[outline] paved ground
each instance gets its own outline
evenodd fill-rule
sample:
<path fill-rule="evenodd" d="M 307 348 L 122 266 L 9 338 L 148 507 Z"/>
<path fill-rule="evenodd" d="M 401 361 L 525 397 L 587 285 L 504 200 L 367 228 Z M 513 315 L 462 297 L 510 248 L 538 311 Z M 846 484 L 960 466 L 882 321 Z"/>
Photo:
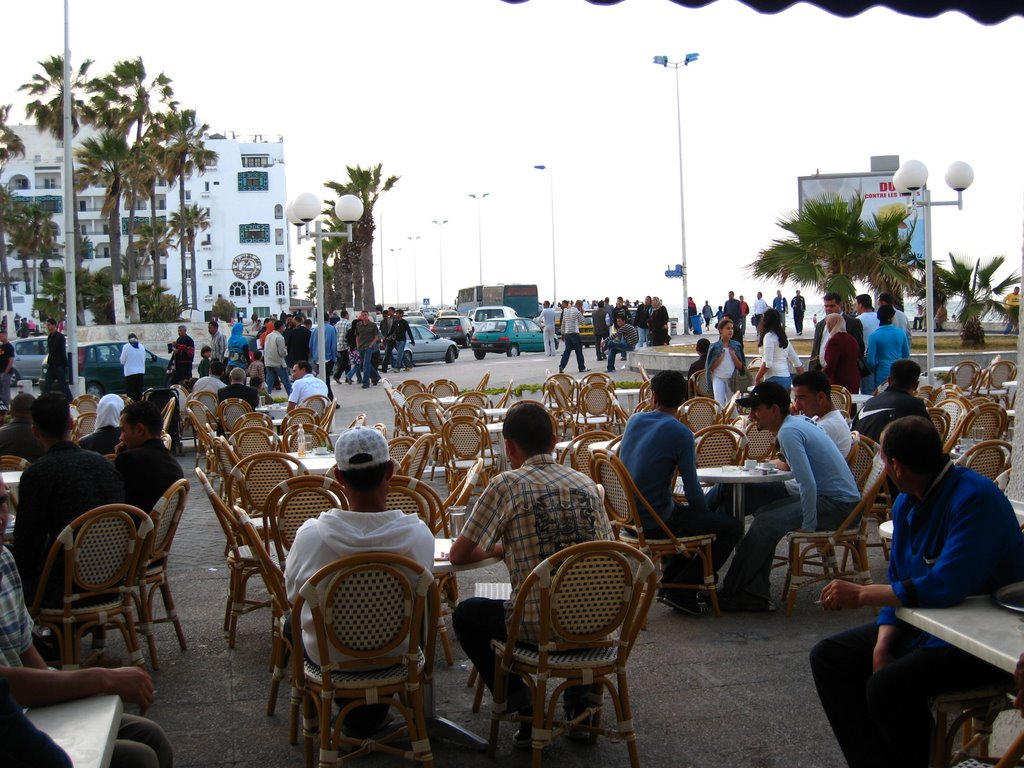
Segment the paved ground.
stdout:
<path fill-rule="evenodd" d="M 815 593 L 801 596 L 792 619 L 780 614 L 726 614 L 720 619 L 683 617 L 655 603 L 632 659 L 630 675 L 641 761 L 647 766 L 837 766 L 843 762 L 817 701 L 806 658 L 812 644 L 829 633 L 873 619 L 869 611 L 826 614 L 814 605 Z M 302 747 L 287 744 L 287 691 L 282 691 L 275 716 L 264 715 L 270 676 L 267 666 L 270 643 L 268 611 L 253 612 L 239 620 L 237 648 L 229 651 L 221 628 L 226 588 L 222 536 L 205 497 L 195 485 L 170 559 L 172 584 L 190 649 L 180 652 L 171 626 L 158 627 L 161 669 L 154 674 L 159 696 L 149 715 L 164 725 L 174 745 L 177 768 L 247 765 L 302 766 Z M 452 377 L 462 386 L 472 386 L 489 367 L 493 386 L 514 377 L 518 381 L 540 381 L 553 361 L 533 355 L 511 360 L 492 356 L 479 363 L 464 355 L 455 365 L 434 364 L 393 379 Z M 490 725 L 487 710 L 473 715 L 465 661 L 456 644 L 457 662 L 451 669 L 439 662 L 436 674 L 438 711 L 485 736 Z M 627 764 L 626 748 L 622 745 L 600 740 L 595 746 L 561 742 L 545 752 L 546 765 L 582 766 Z M 334 388 L 341 400 L 336 424 L 346 426 L 358 413 L 391 424 L 390 408 L 380 387 L 367 390 L 343 386 Z M 491 766 L 485 754 L 435 739 L 432 747 L 439 766 Z M 501 565 L 459 575 L 462 595 L 472 595 L 475 581 L 507 581 L 507 573 Z M 525 766 L 530 757 L 511 748 L 509 726 L 505 726 L 497 760 Z M 379 755 L 366 757 L 367 765 L 398 765 L 397 759 Z M 873 571 L 876 579 L 884 581 L 884 566 L 876 553 Z M 192 477 L 193 455 L 180 458 L 188 476 Z M 782 573 L 776 573 L 776 594 L 781 590 Z M 618 372 L 616 378 L 635 378 L 630 372 Z"/>

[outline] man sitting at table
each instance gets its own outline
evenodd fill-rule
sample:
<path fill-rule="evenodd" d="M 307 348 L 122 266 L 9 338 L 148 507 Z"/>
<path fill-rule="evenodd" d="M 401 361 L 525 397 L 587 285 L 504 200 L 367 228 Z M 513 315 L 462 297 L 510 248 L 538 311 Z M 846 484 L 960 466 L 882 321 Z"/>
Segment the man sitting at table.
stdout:
<path fill-rule="evenodd" d="M 219 402 L 231 398 L 239 398 L 246 402 L 255 410 L 259 405 L 259 391 L 254 387 L 246 384 L 246 372 L 244 368 L 237 367 L 232 369 L 229 375 L 229 384 L 217 392 Z"/>
<path fill-rule="evenodd" d="M 40 395 L 32 405 L 33 433 L 46 452 L 23 473 L 18 490 L 19 504 L 15 527 L 15 558 L 22 582 L 30 599 L 34 598 L 41 572 L 51 545 L 67 524 L 82 514 L 98 506 L 124 501 L 124 486 L 121 476 L 109 461 L 99 454 L 79 447 L 71 441 L 72 420 L 67 400 L 57 392 Z M 58 606 L 63 604 L 64 582 L 63 558 L 58 558 L 51 573 L 51 581 L 45 585 L 44 606 Z"/>
<path fill-rule="evenodd" d="M 694 436 L 690 429 L 679 421 L 676 414 L 686 395 L 686 381 L 679 371 L 660 371 L 651 380 L 652 410 L 635 414 L 628 420 L 618 451 L 618 456 L 628 470 L 638 489 L 661 520 L 678 536 L 716 535 L 712 547 L 712 567 L 716 575 L 743 534 L 743 524 L 730 515 L 710 511 L 697 476 Z M 661 579 L 665 583 L 698 584 L 702 582 L 702 564 L 699 558 L 677 554 L 666 565 Z M 708 605 L 695 591 L 686 589 L 661 589 L 658 595 L 659 601 L 683 613 L 701 615 L 710 611 Z M 641 504 L 639 511 L 646 537 L 665 538 L 664 531 Z M 677 504 L 673 497 L 673 479 L 677 470 L 682 481 L 687 504 Z"/>
<path fill-rule="evenodd" d="M 181 466 L 161 440 L 162 422 L 161 412 L 154 403 L 144 400 L 126 405 L 120 416 L 121 440 L 116 449 L 115 467 L 123 479 L 125 491 L 125 502 L 139 508 L 148 513 L 172 484 L 184 476 Z"/>
<path fill-rule="evenodd" d="M 459 565 L 494 557 L 505 557 L 512 588 L 510 601 L 471 598 L 460 603 L 453 614 L 453 626 L 463 648 L 489 689 L 493 691 L 495 660 L 491 639 L 507 640 L 507 622 L 520 585 L 540 562 L 568 547 L 582 542 L 614 539 L 598 488 L 587 476 L 555 462 L 552 456 L 555 440 L 549 415 L 537 401 L 522 401 L 508 410 L 502 429 L 505 452 L 512 469 L 495 476 L 479 498 L 459 538 L 451 545 L 450 562 Z M 530 710 L 530 693 L 521 679 L 513 675 L 508 684 L 508 710 L 524 714 Z M 536 640 L 539 626 L 539 605 L 534 599 L 525 606 L 520 639 L 528 642 Z M 567 718 L 574 719 L 586 709 L 587 686 L 568 689 L 564 700 Z M 532 724 L 522 722 L 513 743 L 527 749 L 532 743 Z"/>
<path fill-rule="evenodd" d="M 220 361 L 214 361 L 210 363 L 209 375 L 197 379 L 191 390 L 191 394 L 207 391 L 216 393 L 227 385 L 223 382 L 224 367 L 224 363 Z"/>
<path fill-rule="evenodd" d="M 811 669 L 822 705 L 846 759 L 851 767 L 891 765 L 914 767 L 928 765 L 932 720 L 927 700 L 937 694 L 1008 681 L 1007 674 L 977 658 L 899 620 L 896 607 L 942 608 L 956 605 L 969 596 L 987 594 L 1004 585 L 1024 580 L 1024 541 L 1009 500 L 990 480 L 964 467 L 954 466 L 943 452 L 941 439 L 929 419 L 912 416 L 893 421 L 881 434 L 881 453 L 887 473 L 901 492 L 893 504 L 894 529 L 889 562 L 889 584 L 862 585 L 833 580 L 820 594 L 825 610 L 871 606 L 882 608 L 875 622 L 837 634 L 818 643 L 810 654 Z"/>
<path fill-rule="evenodd" d="M 854 422 L 854 429 L 877 442 L 885 426 L 894 421 L 905 416 L 917 416 L 928 418 L 927 406 L 924 400 L 916 396 L 922 368 L 912 359 L 901 359 L 892 363 L 887 380 L 889 386 L 884 392 L 869 399 L 863 406 Z"/>
<path fill-rule="evenodd" d="M 307 361 L 301 360 L 292 365 L 292 390 L 288 398 L 287 410 L 290 411 L 299 406 L 306 398 L 316 395 L 328 396 L 327 385 L 323 380 L 316 377 L 312 371 L 312 365 Z"/>
<path fill-rule="evenodd" d="M 788 465 L 798 484 L 798 495 L 777 499 L 755 509 L 753 522 L 737 548 L 734 559 L 724 580 L 719 600 L 721 608 L 728 611 L 773 611 L 775 607 L 770 598 L 770 575 L 774 554 L 779 541 L 790 531 L 834 530 L 852 511 L 860 499 L 860 492 L 845 459 L 828 434 L 805 416 L 791 415 L 789 394 L 776 382 L 764 382 L 755 387 L 749 396 L 739 399 L 737 404 L 751 409 L 750 416 L 758 429 L 767 429 L 776 434 L 781 459 Z"/>
<path fill-rule="evenodd" d="M 20 393 L 11 398 L 10 417 L 5 425 L 0 428 L 0 455 L 11 455 L 23 458 L 30 462 L 34 461 L 43 454 L 43 449 L 35 438 L 32 432 L 31 406 L 35 399 L 34 395 L 27 393 Z"/>
<path fill-rule="evenodd" d="M 831 398 L 831 385 L 826 375 L 820 371 L 807 371 L 792 378 L 793 392 L 793 406 L 790 410 L 808 417 L 829 436 L 844 458 L 848 455 L 852 444 L 852 434 L 843 412 L 835 408 Z"/>
<path fill-rule="evenodd" d="M 288 554 L 285 572 L 285 585 L 289 601 L 295 601 L 303 584 L 322 567 L 342 557 L 375 551 L 395 553 L 410 558 L 429 570 L 433 567 L 434 539 L 429 527 L 417 516 L 386 508 L 388 482 L 395 472 L 386 441 L 380 433 L 370 427 L 354 427 L 342 433 L 335 446 L 335 477 L 344 487 L 349 500 L 348 510 L 330 509 L 307 521 L 298 529 Z M 389 721 L 389 707 L 385 703 L 356 708 L 346 717 L 343 727 L 346 735 L 359 739 L 367 738 Z M 306 657 L 320 666 L 311 611 L 307 605 L 301 617 L 303 645 Z"/>
<path fill-rule="evenodd" d="M 120 695 L 126 702 L 139 705 L 143 715 L 154 699 L 155 691 L 148 673 L 141 667 L 112 668 L 93 668 L 70 671 L 50 670 L 32 643 L 32 625 L 17 569 L 9 551 L 0 544 L 0 678 L 6 680 L 12 697 L 22 707 L 45 706 L 100 694 Z M 111 764 L 117 768 L 170 768 L 172 761 L 171 746 L 162 728 L 153 721 L 140 717 L 123 714 L 118 732 Z M 0 531 L 5 530 L 8 518 L 7 489 L 0 478 Z M 5 751 L 10 745 L 3 741 Z M 39 761 L 25 764 L 40 765 Z"/>

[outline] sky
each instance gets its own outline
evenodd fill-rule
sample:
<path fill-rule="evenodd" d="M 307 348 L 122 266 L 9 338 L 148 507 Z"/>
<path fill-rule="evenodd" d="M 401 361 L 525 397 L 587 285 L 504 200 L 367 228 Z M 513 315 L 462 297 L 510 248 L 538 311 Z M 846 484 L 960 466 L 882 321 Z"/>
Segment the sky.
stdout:
<path fill-rule="evenodd" d="M 904 17 L 880 7 L 844 20 L 802 3 L 776 15 L 761 15 L 732 0 L 694 11 L 664 0 L 630 0 L 605 8 L 579 0 L 534 0 L 514 6 L 497 0 L 416 0 L 241 2 L 182 0 L 166 4 L 71 0 L 71 59 L 93 58 L 93 73 L 104 73 L 115 60 L 142 55 L 149 73 L 167 72 L 180 101 L 215 131 L 284 136 L 288 197 L 307 190 L 324 196 L 323 181 L 346 179 L 345 166 L 382 164 L 384 173 L 401 178 L 376 206 L 375 282 L 385 304 L 453 300 L 459 287 L 485 282 L 536 282 L 543 297 L 551 293 L 553 261 L 561 298 L 659 295 L 670 305 L 683 304 L 681 281 L 664 278 L 664 271 L 681 260 L 675 73 L 652 63 L 656 54 L 675 62 L 696 51 L 700 59 L 680 72 L 687 261 L 691 296 L 720 305 L 728 292 L 774 295 L 777 286 L 753 280 L 745 267 L 782 232 L 776 221 L 797 207 L 797 176 L 869 170 L 872 154 L 921 159 L 929 167 L 934 200 L 955 198 L 942 179 L 948 164 L 961 159 L 975 167 L 975 183 L 964 195 L 964 210 L 934 208 L 933 227 L 935 259 L 951 251 L 986 258 L 1002 254 L 1020 272 L 1024 223 L 1024 150 L 1019 93 L 1024 66 L 1024 18 L 984 27 L 955 12 L 931 20 Z M 16 89 L 37 70 L 36 62 L 63 50 L 62 0 L 37 0 L 5 7 L 4 65 L 0 70 L 0 104 L 13 103 L 12 123 L 23 121 L 24 96 Z M 296 262 L 309 249 L 292 246 L 297 283 L 304 291 L 309 270 Z"/>

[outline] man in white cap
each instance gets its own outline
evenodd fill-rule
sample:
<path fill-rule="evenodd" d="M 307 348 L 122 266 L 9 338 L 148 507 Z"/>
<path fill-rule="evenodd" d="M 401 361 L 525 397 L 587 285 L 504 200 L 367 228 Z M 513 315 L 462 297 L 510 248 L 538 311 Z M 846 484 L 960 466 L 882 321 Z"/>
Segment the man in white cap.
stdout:
<path fill-rule="evenodd" d="M 334 476 L 345 488 L 350 510 L 330 509 L 307 521 L 299 528 L 287 557 L 285 583 L 289 601 L 294 602 L 303 584 L 322 567 L 343 557 L 368 552 L 390 552 L 408 557 L 428 569 L 433 566 L 434 538 L 428 526 L 415 515 L 407 515 L 401 510 L 386 510 L 388 483 L 395 471 L 385 438 L 373 428 L 357 427 L 344 431 L 336 442 Z M 388 704 L 378 704 L 357 708 L 346 717 L 343 727 L 345 734 L 356 738 L 366 738 L 389 720 Z M 307 606 L 301 618 L 304 652 L 311 661 L 319 665 L 311 612 Z"/>

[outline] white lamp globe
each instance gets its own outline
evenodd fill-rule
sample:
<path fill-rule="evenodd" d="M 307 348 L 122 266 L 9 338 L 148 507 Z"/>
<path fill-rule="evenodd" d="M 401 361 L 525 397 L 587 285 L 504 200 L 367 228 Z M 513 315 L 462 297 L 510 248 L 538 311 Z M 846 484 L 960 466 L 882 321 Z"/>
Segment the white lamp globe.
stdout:
<path fill-rule="evenodd" d="M 951 164 L 946 171 L 945 178 L 946 184 L 952 189 L 958 192 L 965 190 L 973 183 L 974 177 L 974 173 L 972 167 L 964 161 L 956 161 Z"/>
<path fill-rule="evenodd" d="M 299 195 L 293 199 L 290 205 L 293 221 L 297 219 L 300 223 L 307 223 L 315 219 L 320 214 L 320 200 L 314 193 L 306 192 Z"/>
<path fill-rule="evenodd" d="M 289 200 L 285 208 L 285 216 L 286 220 L 295 225 L 300 225 L 303 223 L 295 217 L 293 211 L 293 200 Z"/>
<path fill-rule="evenodd" d="M 927 182 L 928 176 L 928 170 L 924 163 L 918 160 L 911 159 L 902 163 L 894 179 L 894 183 L 898 188 L 902 188 L 910 191 L 916 191 L 924 187 Z M 896 182 L 898 177 L 899 183 Z"/>
<path fill-rule="evenodd" d="M 349 194 L 340 197 L 335 205 L 335 214 L 340 221 L 347 223 L 355 222 L 362 218 L 364 211 L 364 206 L 362 200 L 357 196 Z"/>

